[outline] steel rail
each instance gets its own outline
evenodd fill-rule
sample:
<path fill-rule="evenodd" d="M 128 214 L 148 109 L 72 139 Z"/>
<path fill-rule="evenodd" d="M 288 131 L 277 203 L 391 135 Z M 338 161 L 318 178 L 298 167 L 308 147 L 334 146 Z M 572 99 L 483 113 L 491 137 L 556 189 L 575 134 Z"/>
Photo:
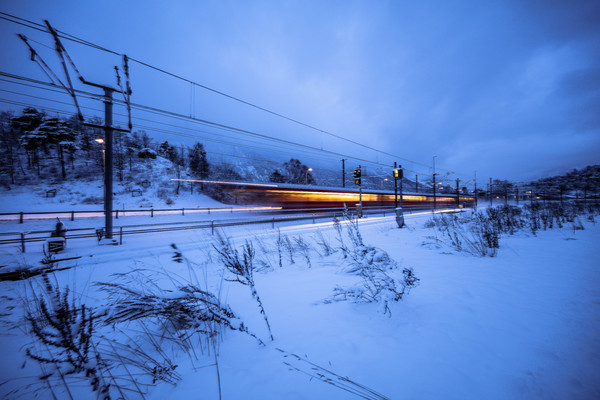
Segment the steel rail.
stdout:
<path fill-rule="evenodd" d="M 150 224 L 122 225 L 114 227 L 112 235 L 119 236 L 121 242 L 123 236 L 154 233 L 202 229 L 211 229 L 211 234 L 217 228 L 248 225 L 269 224 L 274 228 L 275 223 L 292 222 L 312 219 L 314 224 L 319 219 L 341 217 L 344 209 L 329 209 L 325 212 L 316 213 L 309 210 L 295 210 L 302 213 L 283 215 L 275 217 L 246 219 L 173 222 Z M 0 245 L 21 244 L 23 252 L 25 248 L 25 243 L 42 242 L 50 239 L 54 230 L 36 230 L 38 231 L 14 232 L 1 232 L 0 236 L 13 236 L 10 238 L 0 239 Z M 65 235 L 66 240 L 89 238 L 98 238 L 98 234 L 101 228 L 86 227 L 70 229 Z M 374 215 L 388 212 L 390 208 L 370 208 L 369 214 Z"/>

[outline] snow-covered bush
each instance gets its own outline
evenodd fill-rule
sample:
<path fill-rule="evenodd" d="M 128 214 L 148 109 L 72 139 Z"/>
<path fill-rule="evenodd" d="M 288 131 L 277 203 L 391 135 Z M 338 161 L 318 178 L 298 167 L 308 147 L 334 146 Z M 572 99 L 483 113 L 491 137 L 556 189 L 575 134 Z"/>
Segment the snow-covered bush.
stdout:
<path fill-rule="evenodd" d="M 343 287 L 337 286 L 334 290 L 333 296 L 323 301 L 326 303 L 341 301 L 351 301 L 359 303 L 375 303 L 379 304 L 379 309 L 381 313 L 391 315 L 390 304 L 401 300 L 405 294 L 408 294 L 412 288 L 416 286 L 419 280 L 414 274 L 413 268 L 403 268 L 403 278 L 398 282 L 391 277 L 385 269 L 378 265 L 373 265 L 369 267 L 361 269 L 358 275 L 362 278 L 359 283 L 351 287 Z"/>
<path fill-rule="evenodd" d="M 390 258 L 389 254 L 383 250 L 372 246 L 365 245 L 358 227 L 358 221 L 353 221 L 347 212 L 345 215 L 347 231 L 352 247 L 346 247 L 340 233 L 338 237 L 342 247 L 340 248 L 347 260 L 343 268 L 344 272 L 359 276 L 361 280 L 356 284 L 350 287 L 336 286 L 333 296 L 323 301 L 327 303 L 342 301 L 351 301 L 359 303 L 379 303 L 381 313 L 391 315 L 390 304 L 401 300 L 419 281 L 414 274 L 412 268 L 403 268 L 402 273 L 402 279 L 396 280 L 391 276 L 398 268 L 396 262 Z"/>
<path fill-rule="evenodd" d="M 103 204 L 104 199 L 103 198 L 99 196 L 95 196 L 91 195 L 92 196 L 87 196 L 80 200 L 81 204 Z"/>
<path fill-rule="evenodd" d="M 156 159 L 157 155 L 155 151 L 149 148 L 142 148 L 138 153 L 138 158 L 145 159 Z"/>
<path fill-rule="evenodd" d="M 521 207 L 506 205 L 486 209 L 484 213 L 480 211 L 461 217 L 445 214 L 438 215 L 426 222 L 425 227 L 435 228 L 442 233 L 442 237 L 436 240 L 447 244 L 459 252 L 464 251 L 471 254 L 481 256 L 495 256 L 499 245 L 501 235 L 507 233 L 511 235 L 528 228 L 534 236 L 541 229 L 563 228 L 569 222 L 574 230 L 581 230 L 585 228 L 578 215 L 589 213 L 593 215 L 593 211 L 572 202 L 542 204 L 544 203 L 535 202 Z"/>
<path fill-rule="evenodd" d="M 498 227 L 501 223 L 494 213 L 495 221 L 489 217 L 489 213 L 475 212 L 469 216 L 459 217 L 453 214 L 443 214 L 435 216 L 425 224 L 427 226 L 434 227 L 441 233 L 441 237 L 436 239 L 440 242 L 445 243 L 457 251 L 460 252 L 464 251 L 470 254 L 482 257 L 486 256 L 495 257 L 499 244 L 499 238 Z"/>

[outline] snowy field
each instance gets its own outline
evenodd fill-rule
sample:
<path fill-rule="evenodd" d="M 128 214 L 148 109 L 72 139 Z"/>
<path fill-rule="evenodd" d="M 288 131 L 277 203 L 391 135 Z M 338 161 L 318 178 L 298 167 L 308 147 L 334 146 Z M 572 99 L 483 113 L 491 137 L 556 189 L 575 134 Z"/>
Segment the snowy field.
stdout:
<path fill-rule="evenodd" d="M 390 302 L 387 312 L 380 303 L 332 301 L 335 288 L 356 286 L 362 278 L 347 271 L 352 267 L 351 257 L 344 258 L 339 239 L 352 248 L 348 225 L 342 227 L 341 237 L 332 223 L 297 225 L 273 230 L 268 227 L 238 227 L 221 231 L 239 250 L 250 239 L 256 251 L 254 281 L 274 338 L 271 342 L 267 325 L 248 286 L 229 281 L 235 277 L 226 271 L 213 246 L 219 247 L 216 237 L 206 232 L 184 232 L 129 237 L 123 246 L 99 247 L 88 241 L 74 242 L 59 258 L 81 257 L 57 264 L 68 269 L 53 274 L 61 287 L 71 287 L 77 301 L 100 312 L 115 305 L 95 282 L 130 283 L 139 290 L 149 285 L 173 297 L 182 283 L 194 283 L 212 293 L 230 308 L 257 338 L 239 331 L 224 329 L 215 341 L 189 339 L 198 346 L 185 352 L 153 331 L 153 336 L 176 367 L 177 383 L 152 383 L 152 377 L 114 370 L 125 381 L 133 375 L 148 399 L 219 399 L 219 393 L 223 399 L 350 399 L 357 398 L 382 399 L 600 399 L 600 225 L 584 220 L 584 230 L 574 230 L 568 223 L 561 229 L 503 235 L 496 257 L 479 257 L 456 251 L 440 239 L 440 232 L 425 226 L 431 213 L 406 216 L 407 228 L 398 229 L 393 217 L 363 219 L 357 224 L 365 246 L 374 246 L 394 260 L 386 274 L 401 283 L 404 268 L 412 267 L 419 283 L 398 302 Z M 18 282 L 1 281 L 3 323 L 0 397 L 7 398 L 70 398 L 59 374 L 51 376 L 52 393 L 38 376 L 57 370 L 54 363 L 41 365 L 25 355 L 26 348 L 41 355 L 47 348 L 23 332 L 23 299 L 31 307 L 32 292 L 43 293 L 40 277 Z M 96 340 L 136 344 L 151 352 L 151 347 L 137 320 L 112 326 L 98 326 Z M 38 265 L 42 256 L 40 243 L 23 255 L 14 247 L 0 247 L 0 264 L 12 269 L 16 265 Z M 90 388 L 90 378 L 69 374 L 64 376 L 73 399 L 97 398 Z M 175 243 L 185 259 L 179 264 L 170 243 Z M 141 398 L 134 391 L 132 383 L 124 392 L 130 398 Z M 327 255 L 322 244 L 331 244 L 331 254 Z M 112 399 L 121 396 L 112 387 Z"/>

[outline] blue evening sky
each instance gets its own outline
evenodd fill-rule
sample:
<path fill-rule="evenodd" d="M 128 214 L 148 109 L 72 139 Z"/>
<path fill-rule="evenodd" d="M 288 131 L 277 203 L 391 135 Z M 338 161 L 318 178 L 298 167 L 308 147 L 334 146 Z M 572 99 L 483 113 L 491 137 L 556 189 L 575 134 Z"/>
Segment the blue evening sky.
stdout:
<path fill-rule="evenodd" d="M 253 103 L 349 139 L 417 162 L 412 169 L 426 174 L 435 154 L 438 167 L 471 177 L 476 169 L 478 177 L 523 180 L 600 162 L 600 2 L 583 0 L 419 1 L 56 1 L 2 0 L 0 11 L 38 22 L 48 19 L 56 28 Z M 193 104 L 189 85 L 132 64 L 133 101 L 247 129 L 325 149 L 355 152 L 374 161 L 392 161 L 381 154 L 349 147 L 322 134 L 307 130 L 196 88 Z M 13 33 L 21 32 L 51 47 L 48 36 L 5 21 L 0 21 L 1 70 L 42 80 L 46 77 L 29 60 L 26 49 Z M 114 81 L 112 66 L 120 60 L 65 41 L 66 46 L 86 76 L 109 83 Z M 35 43 L 48 59 L 54 58 L 51 50 Z M 176 144 L 178 137 L 169 137 Z"/>

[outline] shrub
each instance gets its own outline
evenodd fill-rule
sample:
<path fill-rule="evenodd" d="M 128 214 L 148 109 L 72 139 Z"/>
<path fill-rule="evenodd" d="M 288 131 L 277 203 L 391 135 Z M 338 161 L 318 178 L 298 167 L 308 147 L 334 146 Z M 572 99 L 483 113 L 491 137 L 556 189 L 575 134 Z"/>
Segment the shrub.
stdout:
<path fill-rule="evenodd" d="M 145 159 L 156 159 L 157 157 L 157 155 L 155 151 L 149 148 L 142 148 L 138 153 L 138 158 Z"/>
<path fill-rule="evenodd" d="M 499 248 L 500 234 L 507 233 L 512 235 L 521 230 L 529 229 L 534 236 L 541 229 L 562 228 L 565 223 L 572 223 L 573 230 L 580 230 L 584 228 L 578 215 L 586 212 L 585 208 L 572 203 L 566 202 L 562 204 L 553 203 L 543 204 L 537 202 L 520 207 L 505 205 L 487 209 L 483 212 L 477 212 L 468 217 L 459 218 L 455 216 L 448 216 L 443 214 L 426 222 L 426 227 L 434 227 L 442 233 L 442 241 L 447 243 L 457 251 L 465 251 L 472 254 L 482 256 L 494 256 Z"/>
<path fill-rule="evenodd" d="M 87 196 L 80 201 L 82 205 L 83 204 L 103 204 L 104 199 L 102 198 L 104 197 L 96 196 Z"/>
<path fill-rule="evenodd" d="M 345 213 L 347 233 L 353 248 L 346 247 L 341 235 L 341 224 L 337 221 L 338 236 L 344 256 L 349 259 L 348 265 L 344 267 L 345 272 L 359 276 L 361 280 L 355 285 L 351 287 L 335 287 L 333 296 L 323 301 L 327 303 L 342 301 L 350 301 L 362 303 L 378 303 L 382 313 L 391 315 L 390 304 L 401 300 L 419 281 L 411 268 L 403 268 L 403 279 L 398 282 L 391 277 L 388 272 L 397 269 L 397 264 L 390 258 L 388 253 L 375 247 L 365 245 L 357 223 L 350 218 L 349 214 Z"/>

